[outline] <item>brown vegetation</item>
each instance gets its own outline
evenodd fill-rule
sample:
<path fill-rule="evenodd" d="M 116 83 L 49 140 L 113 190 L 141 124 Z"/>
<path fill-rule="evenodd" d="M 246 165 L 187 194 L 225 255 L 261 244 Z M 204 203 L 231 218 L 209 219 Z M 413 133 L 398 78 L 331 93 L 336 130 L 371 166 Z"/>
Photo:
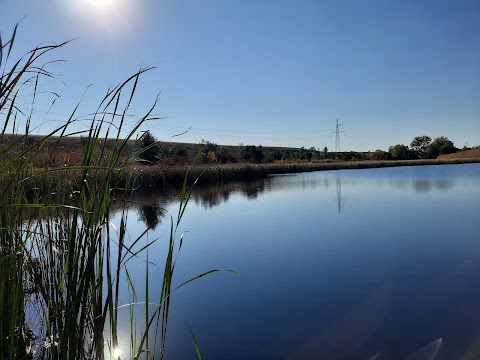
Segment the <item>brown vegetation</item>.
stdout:
<path fill-rule="evenodd" d="M 430 159 L 424 159 L 420 160 L 356 161 L 306 162 L 276 162 L 269 164 L 250 164 L 246 163 L 234 164 L 212 164 L 208 165 L 170 166 L 157 165 L 151 166 L 135 166 L 131 174 L 132 178 L 132 184 L 137 187 L 158 186 L 163 187 L 181 185 L 188 171 L 189 184 L 198 179 L 198 183 L 216 183 L 230 181 L 252 180 L 258 178 L 262 178 L 269 175 L 343 169 L 358 169 L 388 167 L 432 165 L 454 164 L 476 162 L 480 162 L 480 159 L 448 159 L 444 160 Z"/>
<path fill-rule="evenodd" d="M 438 156 L 438 159 L 442 160 L 447 159 L 480 159 L 480 148 L 476 148 L 478 149 L 474 149 L 456 152 L 457 153 L 446 154 Z"/>

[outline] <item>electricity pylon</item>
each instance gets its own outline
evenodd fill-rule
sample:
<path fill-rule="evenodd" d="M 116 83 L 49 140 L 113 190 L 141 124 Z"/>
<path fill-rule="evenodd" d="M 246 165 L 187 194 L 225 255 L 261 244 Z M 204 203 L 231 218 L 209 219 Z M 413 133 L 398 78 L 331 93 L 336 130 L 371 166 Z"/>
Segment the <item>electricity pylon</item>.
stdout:
<path fill-rule="evenodd" d="M 340 133 L 344 133 L 346 131 L 340 130 L 340 128 L 342 125 L 343 124 L 339 124 L 339 119 L 336 119 L 336 128 L 335 135 L 336 133 L 335 150 L 336 154 L 337 154 L 341 151 L 340 146 Z"/>

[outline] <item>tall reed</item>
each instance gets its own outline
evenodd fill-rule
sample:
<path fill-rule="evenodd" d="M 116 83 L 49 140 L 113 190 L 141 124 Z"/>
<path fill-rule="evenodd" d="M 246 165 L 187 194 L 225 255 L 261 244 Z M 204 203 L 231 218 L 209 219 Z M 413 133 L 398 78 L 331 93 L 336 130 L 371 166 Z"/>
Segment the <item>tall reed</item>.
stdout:
<path fill-rule="evenodd" d="M 8 42 L 0 43 L 0 115 L 6 121 L 0 136 L 0 186 L 2 193 L 0 200 L 0 354 L 1 359 L 35 358 L 40 359 L 102 359 L 109 356 L 120 359 L 118 351 L 119 309 L 125 304 L 120 304 L 120 282 L 125 281 L 134 292 L 134 281 L 129 276 L 128 263 L 131 258 L 144 254 L 152 242 L 146 242 L 147 227 L 136 239 L 129 239 L 126 227 L 128 213 L 126 205 L 117 225 L 111 223 L 111 209 L 114 201 L 128 202 L 132 192 L 132 164 L 147 148 L 126 155 L 127 144 L 145 122 L 156 119 L 153 114 L 158 98 L 122 139 L 127 113 L 134 98 L 139 80 L 150 68 L 143 68 L 107 92 L 94 113 L 87 132 L 70 131 L 75 120 L 75 109 L 65 123 L 33 143 L 29 141 L 31 115 L 26 114 L 24 131 L 18 130 L 22 113 L 18 106 L 18 99 L 26 89 L 33 90 L 33 98 L 37 97 L 37 86 L 43 77 L 54 77 L 43 60 L 47 54 L 67 44 L 39 46 L 9 66 L 9 60 L 17 31 L 17 26 Z M 159 357 L 163 358 L 167 330 L 175 254 L 180 250 L 183 241 L 177 242 L 177 230 L 190 198 L 185 177 L 178 214 L 171 222 L 168 250 L 164 264 L 161 296 L 153 313 L 146 312 L 144 328 L 138 338 L 132 335 L 130 358 L 155 358 L 155 350 L 150 348 L 152 342 L 160 345 Z M 46 167 L 41 171 L 33 165 L 45 145 L 60 142 L 63 137 L 84 134 L 85 145 L 81 164 L 76 166 Z M 37 311 L 41 322 L 33 324 L 26 314 L 26 310 Z M 32 350 L 32 329 L 39 338 L 38 346 Z M 148 285 L 144 295 L 146 304 L 150 303 Z M 6 137 L 9 127 L 16 136 Z M 155 339 L 149 339 L 149 333 L 155 329 L 154 334 Z M 147 283 L 150 270 L 148 265 L 146 272 Z"/>

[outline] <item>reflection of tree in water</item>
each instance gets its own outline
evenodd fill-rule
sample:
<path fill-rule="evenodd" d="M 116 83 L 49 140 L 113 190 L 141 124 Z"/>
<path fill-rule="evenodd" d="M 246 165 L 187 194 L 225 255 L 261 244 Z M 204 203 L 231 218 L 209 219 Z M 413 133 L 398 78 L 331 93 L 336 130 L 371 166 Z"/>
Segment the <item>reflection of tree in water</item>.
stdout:
<path fill-rule="evenodd" d="M 323 185 L 327 190 L 329 186 L 329 182 L 327 178 L 326 177 L 323 181 Z"/>
<path fill-rule="evenodd" d="M 430 192 L 432 188 L 432 184 L 431 181 L 425 180 L 414 180 L 412 184 L 414 190 L 418 193 L 425 193 Z"/>
<path fill-rule="evenodd" d="M 224 190 L 222 193 L 222 196 L 225 202 L 227 202 L 230 196 L 230 192 L 228 190 Z"/>
<path fill-rule="evenodd" d="M 445 179 L 441 179 L 443 180 L 438 180 L 434 182 L 434 187 L 439 190 L 444 191 L 445 191 L 454 187 L 454 181 Z"/>
<path fill-rule="evenodd" d="M 211 208 L 219 205 L 224 202 L 227 202 L 233 193 L 240 193 L 249 199 L 253 200 L 257 198 L 260 193 L 264 192 L 266 179 L 247 182 L 239 182 L 218 184 L 207 186 L 197 186 L 193 192 L 192 197 L 197 204 L 201 204 L 205 208 Z"/>
<path fill-rule="evenodd" d="M 246 183 L 247 186 L 243 187 L 241 190 L 242 194 L 244 194 L 247 198 L 252 200 L 257 199 L 258 195 L 264 192 L 265 189 L 264 182 L 256 182 L 252 183 Z"/>
<path fill-rule="evenodd" d="M 213 189 L 210 191 L 204 191 L 198 194 L 198 193 L 193 195 L 195 202 L 195 203 L 200 204 L 205 208 L 212 208 L 219 205 L 223 202 L 223 193 L 218 193 L 214 190 Z"/>
<path fill-rule="evenodd" d="M 149 228 L 154 229 L 159 225 L 164 214 L 164 209 L 158 205 L 141 205 L 138 214 L 138 219 L 146 224 Z"/>
<path fill-rule="evenodd" d="M 392 189 L 399 190 L 406 190 L 408 189 L 410 185 L 410 181 L 403 179 L 389 179 L 389 183 Z"/>
<path fill-rule="evenodd" d="M 428 180 L 424 179 L 422 180 L 416 180 L 412 182 L 412 188 L 418 193 L 425 193 L 429 192 L 433 189 L 438 189 L 436 190 L 444 191 L 448 190 L 453 187 L 454 187 L 454 181 L 452 180 L 447 179 L 433 180 Z"/>

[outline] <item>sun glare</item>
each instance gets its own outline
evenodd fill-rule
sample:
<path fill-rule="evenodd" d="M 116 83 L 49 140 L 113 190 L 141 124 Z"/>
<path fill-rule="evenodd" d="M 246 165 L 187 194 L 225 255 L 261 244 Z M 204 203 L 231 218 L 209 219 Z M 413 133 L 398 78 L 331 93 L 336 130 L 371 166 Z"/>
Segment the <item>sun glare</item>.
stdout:
<path fill-rule="evenodd" d="M 138 9 L 134 5 L 134 0 L 69 0 L 69 9 L 74 18 L 79 24 L 83 24 L 84 28 L 90 31 L 94 31 L 98 34 L 107 31 L 111 34 L 118 34 L 131 31 L 131 27 L 135 20 L 136 14 Z"/>
<path fill-rule="evenodd" d="M 98 8 L 107 8 L 113 6 L 114 1 L 112 0 L 85 0 L 89 5 Z"/>
<path fill-rule="evenodd" d="M 120 349 L 119 348 L 115 348 L 112 352 L 113 357 L 116 359 L 118 359 L 120 357 L 121 353 Z"/>

